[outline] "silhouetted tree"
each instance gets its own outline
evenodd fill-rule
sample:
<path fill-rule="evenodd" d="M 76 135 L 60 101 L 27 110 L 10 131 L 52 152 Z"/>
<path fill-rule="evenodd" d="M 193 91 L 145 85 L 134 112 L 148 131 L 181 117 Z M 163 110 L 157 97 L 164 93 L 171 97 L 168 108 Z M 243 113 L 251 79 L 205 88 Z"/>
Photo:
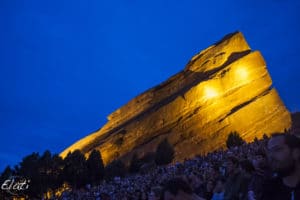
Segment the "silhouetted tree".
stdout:
<path fill-rule="evenodd" d="M 172 146 L 168 141 L 167 139 L 164 139 L 157 147 L 155 155 L 155 163 L 158 165 L 165 165 L 171 163 L 174 157 L 174 150 Z"/>
<path fill-rule="evenodd" d="M 88 173 L 88 179 L 90 183 L 95 184 L 99 184 L 102 179 L 103 179 L 104 175 L 104 166 L 102 158 L 100 151 L 96 150 L 93 150 L 89 156 L 89 157 L 86 162 Z"/>
<path fill-rule="evenodd" d="M 255 137 L 253 141 L 253 142 L 257 143 L 259 141 L 257 137 Z"/>
<path fill-rule="evenodd" d="M 64 162 L 62 158 L 57 154 L 54 154 L 52 157 L 52 162 L 51 166 L 52 172 L 52 181 L 51 189 L 55 190 L 62 186 L 63 182 L 64 182 L 63 178 L 63 174 Z"/>
<path fill-rule="evenodd" d="M 14 171 L 9 167 L 11 166 L 7 166 L 1 174 L 0 179 L 0 184 L 2 184 L 7 180 L 14 175 Z M 8 199 L 10 195 L 5 191 L 1 189 L 0 190 L 0 199 Z"/>
<path fill-rule="evenodd" d="M 25 156 L 19 164 L 19 168 L 17 169 L 18 171 L 16 172 L 18 176 L 25 178 L 30 180 L 30 187 L 26 190 L 23 192 L 27 195 L 32 198 L 41 198 L 43 193 L 47 190 L 47 186 L 43 184 L 43 178 L 45 178 L 41 176 L 42 172 L 41 167 L 41 158 L 39 154 L 40 153 L 33 153 L 27 156 Z"/>
<path fill-rule="evenodd" d="M 246 142 L 240 137 L 240 135 L 238 133 L 234 131 L 235 132 L 232 132 L 228 135 L 226 143 L 227 148 L 235 147 L 236 146 L 240 146 Z"/>
<path fill-rule="evenodd" d="M 87 182 L 88 172 L 86 164 L 86 160 L 84 155 L 79 151 L 81 150 L 75 150 L 74 152 L 70 153 L 69 152 L 64 160 L 64 164 L 63 175 L 64 180 L 68 182 L 72 187 L 76 189 L 76 188 L 84 186 Z"/>
<path fill-rule="evenodd" d="M 141 163 L 143 164 L 148 163 L 155 162 L 156 153 L 154 152 L 149 152 L 145 154 L 140 160 Z"/>
<path fill-rule="evenodd" d="M 0 183 L 2 183 L 9 178 L 14 174 L 14 172 L 11 168 L 10 166 L 7 166 L 1 174 L 0 179 Z"/>
<path fill-rule="evenodd" d="M 16 172 L 20 175 L 21 175 L 32 178 L 33 177 L 37 175 L 38 170 L 37 170 L 39 166 L 39 161 L 40 157 L 39 154 L 34 152 L 35 153 L 33 153 L 29 155 L 24 157 L 21 162 L 20 162 L 18 171 Z"/>
<path fill-rule="evenodd" d="M 52 156 L 50 151 L 46 150 L 40 158 L 39 160 L 38 169 L 39 174 L 40 178 L 40 183 L 45 186 L 49 186 L 47 185 L 51 182 L 52 170 Z"/>
<path fill-rule="evenodd" d="M 263 139 L 266 140 L 270 139 L 269 138 L 267 134 L 265 132 L 263 135 Z"/>
<path fill-rule="evenodd" d="M 30 180 L 30 184 L 28 190 L 23 192 L 31 198 L 42 198 L 43 194 L 50 190 L 54 190 L 60 187 L 63 183 L 62 174 L 63 162 L 62 158 L 57 155 L 52 155 L 50 151 L 46 150 L 41 157 L 38 153 L 33 153 L 23 158 L 19 165 L 15 167 L 16 175 Z"/>
<path fill-rule="evenodd" d="M 126 168 L 123 162 L 119 160 L 114 160 L 114 161 L 107 165 L 105 169 L 105 177 L 108 179 L 118 176 L 119 177 L 123 177 L 126 173 Z"/>
<path fill-rule="evenodd" d="M 59 188 L 63 183 L 62 172 L 63 166 L 63 162 L 62 158 L 58 155 L 56 154 L 52 155 L 50 151 L 45 151 L 43 155 L 42 155 L 40 159 L 39 170 L 39 175 L 41 178 L 41 183 L 46 187 L 46 191 L 43 192 L 45 192 L 49 190 L 49 189 L 53 191 Z"/>
<path fill-rule="evenodd" d="M 137 173 L 139 170 L 141 166 L 141 162 L 136 153 L 135 153 L 132 158 L 130 163 L 129 170 L 130 173 Z"/>

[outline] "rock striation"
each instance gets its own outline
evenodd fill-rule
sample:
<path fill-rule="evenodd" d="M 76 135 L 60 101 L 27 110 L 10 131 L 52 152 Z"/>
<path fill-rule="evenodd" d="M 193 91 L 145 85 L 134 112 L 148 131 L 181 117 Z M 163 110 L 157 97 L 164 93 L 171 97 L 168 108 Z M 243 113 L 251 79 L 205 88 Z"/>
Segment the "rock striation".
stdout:
<path fill-rule="evenodd" d="M 226 36 L 220 41 L 202 51 L 191 59 L 183 70 L 162 83 L 150 89 L 134 98 L 126 104 L 108 116 L 108 121 L 102 128 L 78 141 L 63 151 L 60 156 L 66 156 L 68 152 L 79 149 L 86 154 L 97 148 L 101 151 L 104 162 L 108 163 L 114 159 L 130 160 L 131 156 L 136 153 L 140 156 L 155 151 L 156 145 L 166 137 L 175 148 L 175 160 L 179 161 L 197 155 L 202 155 L 217 149 L 225 147 L 226 138 L 230 132 L 237 131 L 245 141 L 252 141 L 255 137 L 260 138 L 265 134 L 269 135 L 274 132 L 281 132 L 291 127 L 291 115 L 280 98 L 276 90 L 272 86 L 272 80 L 267 70 L 265 61 L 259 51 L 252 51 L 241 33 L 236 32 Z"/>

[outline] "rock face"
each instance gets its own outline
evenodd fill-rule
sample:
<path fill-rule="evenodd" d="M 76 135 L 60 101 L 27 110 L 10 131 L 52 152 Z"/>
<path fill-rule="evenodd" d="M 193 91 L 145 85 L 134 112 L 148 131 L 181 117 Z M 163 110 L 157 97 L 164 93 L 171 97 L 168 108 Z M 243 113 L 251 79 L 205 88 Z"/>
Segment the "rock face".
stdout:
<path fill-rule="evenodd" d="M 272 86 L 272 81 L 268 73 L 265 62 L 260 52 L 251 50 L 241 33 L 237 32 L 226 36 L 220 41 L 199 53 L 192 58 L 183 70 L 159 85 L 152 88 L 131 100 L 125 105 L 108 116 L 108 122 L 100 129 L 75 143 L 61 153 L 63 157 L 70 151 L 79 149 L 88 154 L 93 148 L 101 151 L 104 162 L 108 163 L 114 159 L 119 158 L 125 161 L 129 160 L 134 152 L 141 156 L 148 152 L 154 151 L 158 143 L 166 137 L 175 148 L 175 160 L 180 160 L 209 152 L 225 146 L 226 138 L 230 132 L 237 131 L 247 141 L 252 141 L 254 137 L 261 138 L 264 133 L 269 134 L 283 131 L 291 127 L 291 116 L 281 100 L 277 92 Z"/>

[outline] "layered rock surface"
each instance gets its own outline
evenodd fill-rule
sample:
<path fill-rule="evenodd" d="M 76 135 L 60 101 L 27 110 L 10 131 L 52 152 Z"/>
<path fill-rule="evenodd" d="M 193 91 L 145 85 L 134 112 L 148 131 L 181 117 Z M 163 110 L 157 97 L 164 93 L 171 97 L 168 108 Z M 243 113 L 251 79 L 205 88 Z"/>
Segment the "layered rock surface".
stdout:
<path fill-rule="evenodd" d="M 108 122 L 99 130 L 73 144 L 60 154 L 64 157 L 70 151 L 79 149 L 87 154 L 94 149 L 100 149 L 105 164 L 118 158 L 128 161 L 134 152 L 141 156 L 148 152 L 154 151 L 158 143 L 166 137 L 175 148 L 175 160 L 180 160 L 202 154 L 224 147 L 228 134 L 233 131 L 238 131 L 246 141 L 252 141 L 254 137 L 261 138 L 264 133 L 269 134 L 283 131 L 291 127 L 291 116 L 281 100 L 277 92 L 272 86 L 272 80 L 267 70 L 265 62 L 260 52 L 251 50 L 241 33 L 237 32 L 226 36 L 220 41 L 194 56 L 183 70 L 159 85 L 152 88 L 131 100 L 125 105 L 108 116 Z"/>

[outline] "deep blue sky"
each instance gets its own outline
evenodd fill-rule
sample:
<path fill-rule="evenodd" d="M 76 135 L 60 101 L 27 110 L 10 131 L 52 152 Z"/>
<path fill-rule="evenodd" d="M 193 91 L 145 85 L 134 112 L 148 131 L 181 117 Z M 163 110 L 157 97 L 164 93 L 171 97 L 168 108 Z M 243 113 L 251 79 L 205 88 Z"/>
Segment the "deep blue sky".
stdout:
<path fill-rule="evenodd" d="M 242 31 L 252 49 L 261 51 L 266 61 L 275 86 L 290 111 L 300 111 L 299 76 L 300 72 L 298 60 L 300 49 L 300 1 L 277 0 L 227 1 L 201 1 L 197 0 L 141 1 L 136 0 L 110 1 L 91 0 L 87 1 L 58 1 L 0 0 L 0 7 L 0 155 L 0 171 L 8 164 L 15 165 L 26 155 L 34 151 L 41 152 L 47 149 L 58 153 L 77 140 L 99 128 L 106 122 L 106 116 L 129 100 L 145 90 L 161 82 L 181 70 L 192 56 L 220 39 L 226 34 L 238 30 Z"/>

